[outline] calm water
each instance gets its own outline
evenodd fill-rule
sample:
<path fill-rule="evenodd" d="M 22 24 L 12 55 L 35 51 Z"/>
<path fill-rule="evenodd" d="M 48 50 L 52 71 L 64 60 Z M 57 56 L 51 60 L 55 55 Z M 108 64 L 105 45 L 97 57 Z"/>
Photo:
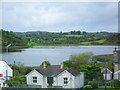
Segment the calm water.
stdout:
<path fill-rule="evenodd" d="M 41 64 L 41 62 L 44 62 L 42 61 L 47 60 L 51 62 L 51 64 L 60 64 L 61 62 L 69 59 L 70 55 L 75 54 L 83 53 L 84 52 L 88 52 L 92 51 L 94 55 L 112 54 L 115 47 L 118 48 L 118 46 L 38 46 L 40 47 L 36 47 L 25 49 L 23 49 L 22 52 L 17 52 L 3 53 L 1 59 L 5 60 L 9 63 L 13 63 L 13 61 L 20 62 L 21 62 L 28 66 L 36 66 Z"/>

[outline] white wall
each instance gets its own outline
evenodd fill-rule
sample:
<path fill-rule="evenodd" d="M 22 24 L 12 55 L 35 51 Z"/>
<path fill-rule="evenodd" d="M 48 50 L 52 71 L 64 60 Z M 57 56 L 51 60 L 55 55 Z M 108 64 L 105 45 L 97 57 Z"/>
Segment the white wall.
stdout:
<path fill-rule="evenodd" d="M 44 77 L 43 80 L 44 80 L 43 82 L 44 84 L 43 83 L 43 88 L 47 88 L 48 84 L 47 81 L 47 77 Z"/>
<path fill-rule="evenodd" d="M 104 80 L 105 80 L 105 77 L 106 77 L 106 80 L 111 80 L 112 79 L 112 74 L 103 74 L 104 77 Z M 105 75 L 106 75 L 106 76 Z"/>
<path fill-rule="evenodd" d="M 114 79 L 116 79 L 120 80 L 120 71 L 116 72 L 114 74 Z"/>
<path fill-rule="evenodd" d="M 29 85 L 41 85 L 43 87 L 44 84 L 43 79 L 43 75 L 38 72 L 39 71 L 34 70 L 32 71 L 26 75 L 27 83 Z M 37 83 L 33 83 L 33 78 L 34 76 L 37 77 Z"/>
<path fill-rule="evenodd" d="M 53 86 L 62 86 L 64 88 L 74 88 L 74 76 L 67 71 L 66 70 L 64 71 L 54 78 L 54 81 Z M 67 77 L 68 79 L 68 84 L 66 86 L 64 83 L 64 77 Z"/>
<path fill-rule="evenodd" d="M 74 81 L 75 85 L 75 88 L 80 88 L 84 86 L 84 73 L 82 72 L 77 76 L 76 76 Z"/>
<path fill-rule="evenodd" d="M 0 74 L 4 75 L 2 76 L 4 77 L 0 77 L 0 83 L 4 82 L 6 80 L 6 76 L 7 74 L 8 79 L 10 79 L 8 78 L 14 76 L 13 75 L 13 70 L 9 67 L 5 61 L 0 61 Z M 9 76 L 10 77 L 8 77 L 8 76 Z"/>

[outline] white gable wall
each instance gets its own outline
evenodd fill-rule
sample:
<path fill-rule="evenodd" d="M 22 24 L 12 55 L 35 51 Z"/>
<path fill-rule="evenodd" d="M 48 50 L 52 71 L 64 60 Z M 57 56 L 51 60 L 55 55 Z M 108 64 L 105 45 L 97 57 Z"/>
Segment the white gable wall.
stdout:
<path fill-rule="evenodd" d="M 39 71 L 34 70 L 32 71 L 28 74 L 26 76 L 27 80 L 27 84 L 30 85 L 41 85 L 43 88 L 44 83 L 43 82 L 43 75 L 38 72 Z M 37 83 L 33 83 L 33 77 L 37 77 Z"/>
<path fill-rule="evenodd" d="M 120 80 L 120 70 L 114 73 L 114 79 L 116 79 Z"/>
<path fill-rule="evenodd" d="M 104 80 L 106 79 L 107 80 L 111 80 L 112 78 L 112 74 L 103 74 Z"/>
<path fill-rule="evenodd" d="M 5 61 L 0 61 L 0 74 L 3 74 L 4 78 L 6 75 L 8 76 L 12 76 L 10 77 L 14 76 L 11 74 L 13 73 L 11 68 L 9 67 Z M 7 74 L 6 73 L 7 71 Z"/>
<path fill-rule="evenodd" d="M 6 76 L 7 76 L 9 81 L 9 77 L 12 77 L 13 76 L 13 72 L 11 68 L 9 67 L 5 61 L 0 61 L 0 74 L 4 75 L 1 77 L 0 78 L 0 83 L 2 83 L 6 80 Z"/>
<path fill-rule="evenodd" d="M 64 88 L 74 88 L 74 76 L 72 74 L 65 70 L 66 71 L 64 71 L 58 75 L 59 76 L 54 77 L 54 81 L 53 86 L 62 86 Z M 68 84 L 64 84 L 64 79 L 65 77 L 68 78 Z"/>
<path fill-rule="evenodd" d="M 107 80 L 111 80 L 112 78 L 112 71 L 111 71 L 107 68 L 108 69 L 104 68 L 100 71 L 104 74 L 103 75 L 104 81 L 106 79 Z"/>

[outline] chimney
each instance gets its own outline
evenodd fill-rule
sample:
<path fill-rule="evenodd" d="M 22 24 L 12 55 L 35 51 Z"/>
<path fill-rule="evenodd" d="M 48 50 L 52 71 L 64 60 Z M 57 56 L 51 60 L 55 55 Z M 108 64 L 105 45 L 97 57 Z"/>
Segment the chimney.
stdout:
<path fill-rule="evenodd" d="M 60 68 L 61 69 L 63 69 L 64 65 L 65 64 L 61 63 Z"/>
<path fill-rule="evenodd" d="M 45 69 L 47 65 L 46 64 L 45 62 L 43 65 L 44 70 Z"/>
<path fill-rule="evenodd" d="M 116 46 L 115 48 L 115 52 L 117 50 Z"/>

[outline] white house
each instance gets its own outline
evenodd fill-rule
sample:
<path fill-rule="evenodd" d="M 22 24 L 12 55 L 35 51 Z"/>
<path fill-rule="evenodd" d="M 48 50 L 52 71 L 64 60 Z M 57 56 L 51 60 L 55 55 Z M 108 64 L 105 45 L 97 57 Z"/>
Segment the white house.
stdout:
<path fill-rule="evenodd" d="M 9 65 L 6 65 L 8 64 L 4 61 L 0 60 L 0 86 L 2 87 L 4 82 L 7 80 L 8 80 L 13 76 L 13 72 L 11 68 L 10 69 Z"/>
<path fill-rule="evenodd" d="M 102 68 L 101 71 L 103 74 L 104 80 L 109 80 L 107 81 L 112 80 L 112 75 L 113 73 L 111 69 L 107 68 Z"/>
<path fill-rule="evenodd" d="M 117 70 L 114 74 L 114 79 L 116 79 L 120 80 L 120 69 L 118 72 Z"/>
<path fill-rule="evenodd" d="M 61 66 L 55 65 L 47 67 L 46 66 L 45 64 L 44 67 L 41 67 L 32 71 L 26 75 L 27 83 L 29 85 L 41 85 L 42 88 L 46 88 L 50 86 L 53 87 L 69 88 L 80 88 L 84 86 L 84 73 L 76 71 L 75 69 L 71 68 L 63 67 L 63 63 Z"/>

